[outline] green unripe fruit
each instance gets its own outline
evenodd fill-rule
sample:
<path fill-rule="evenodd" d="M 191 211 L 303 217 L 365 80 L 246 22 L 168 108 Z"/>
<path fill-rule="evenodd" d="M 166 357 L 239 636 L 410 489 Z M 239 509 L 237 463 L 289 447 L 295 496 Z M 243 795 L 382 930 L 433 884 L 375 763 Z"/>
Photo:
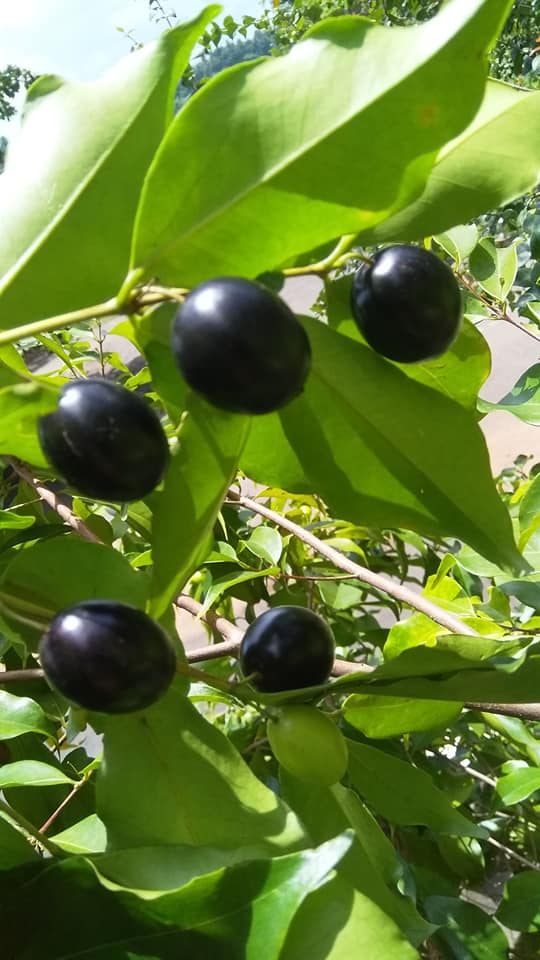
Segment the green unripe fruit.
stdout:
<path fill-rule="evenodd" d="M 348 765 L 348 753 L 345 740 L 341 732 L 328 715 L 310 705 L 293 705 L 281 708 L 277 717 L 269 720 L 267 726 L 267 736 L 275 756 L 279 763 L 290 773 L 299 779 L 321 786 L 330 786 L 339 781 L 345 773 Z"/>

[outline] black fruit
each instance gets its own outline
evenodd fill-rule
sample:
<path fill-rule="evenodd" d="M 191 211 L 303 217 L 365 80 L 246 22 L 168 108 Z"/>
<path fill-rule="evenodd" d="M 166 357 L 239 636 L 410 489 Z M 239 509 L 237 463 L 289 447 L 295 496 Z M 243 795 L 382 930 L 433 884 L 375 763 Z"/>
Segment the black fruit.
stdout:
<path fill-rule="evenodd" d="M 62 611 L 55 617 L 40 642 L 39 655 L 46 678 L 50 684 L 69 700 L 81 707 L 107 713 L 125 713 L 144 709 L 157 700 L 169 687 L 176 670 L 176 656 L 170 640 L 162 628 L 142 611 L 129 605 L 109 600 L 90 600 L 75 605 Z"/>
<path fill-rule="evenodd" d="M 188 385 L 216 407 L 237 413 L 262 414 L 279 409 L 301 393 L 310 368 L 311 356 L 310 344 L 304 329 L 290 309 L 280 298 L 258 283 L 235 277 L 223 277 L 202 282 L 188 294 L 176 314 L 172 332 L 172 350 L 182 374 Z"/>
<path fill-rule="evenodd" d="M 82 495 L 108 501 L 131 501 L 140 499 L 150 493 L 161 479 L 167 466 L 169 454 L 167 440 L 159 419 L 144 400 L 117 384 L 103 378 L 90 378 L 85 380 L 75 381 L 62 388 L 57 410 L 39 419 L 39 438 L 44 453 L 53 468 Z"/>
<path fill-rule="evenodd" d="M 351 306 L 354 319 L 369 345 L 377 352 L 394 361 L 402 363 L 418 362 L 436 357 L 446 351 L 458 333 L 461 316 L 461 296 L 459 287 L 452 272 L 442 260 L 423 248 L 411 245 L 396 245 L 385 248 L 374 256 L 373 262 L 360 268 L 354 276 L 351 294 Z"/>
<path fill-rule="evenodd" d="M 249 626 L 242 640 L 240 648 L 240 665 L 244 676 L 256 675 L 251 681 L 253 686 L 264 692 L 274 692 L 302 688 L 324 683 L 330 675 L 334 658 L 334 638 L 330 627 L 317 615 L 306 608 L 294 606 L 283 606 L 266 611 Z"/>

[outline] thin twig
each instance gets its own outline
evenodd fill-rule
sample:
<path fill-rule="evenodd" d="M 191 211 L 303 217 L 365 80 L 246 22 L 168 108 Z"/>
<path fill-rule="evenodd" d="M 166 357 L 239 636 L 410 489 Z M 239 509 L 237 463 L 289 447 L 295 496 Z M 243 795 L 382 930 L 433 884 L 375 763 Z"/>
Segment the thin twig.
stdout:
<path fill-rule="evenodd" d="M 13 682 L 43 679 L 44 673 L 41 668 L 32 668 L 30 669 L 11 670 L 5 671 L 0 671 L 0 685 Z"/>
<path fill-rule="evenodd" d="M 510 858 L 524 866 L 535 871 L 539 869 L 540 865 L 539 864 L 524 857 L 520 854 L 491 837 L 488 837 L 486 842 L 504 853 Z"/>
<path fill-rule="evenodd" d="M 41 836 L 51 826 L 60 814 L 71 801 L 74 797 L 89 780 L 89 776 L 84 776 L 81 780 L 77 782 L 69 793 L 53 812 L 41 827 L 39 832 Z"/>
<path fill-rule="evenodd" d="M 73 528 L 82 538 L 95 543 L 102 543 L 101 539 L 79 518 L 73 512 L 58 496 L 55 492 L 34 477 L 24 464 L 12 457 L 6 458 L 17 474 L 39 494 L 40 498 L 58 514 L 64 522 Z"/>
<path fill-rule="evenodd" d="M 486 713 L 495 713 L 519 718 L 525 720 L 540 721 L 540 703 L 507 704 L 479 703 L 466 703 L 467 708 Z"/>
<path fill-rule="evenodd" d="M 202 605 L 193 598 L 182 593 L 174 602 L 177 607 L 186 611 L 196 618 L 204 620 L 208 624 L 216 629 L 224 638 L 227 641 L 238 646 L 242 637 L 242 631 L 234 624 L 223 617 L 217 615 L 209 610 L 202 614 L 203 609 Z"/>
<path fill-rule="evenodd" d="M 5 814 L 27 834 L 34 839 L 53 856 L 65 856 L 65 854 L 52 842 L 46 837 L 41 834 L 37 827 L 30 822 L 23 814 L 13 808 L 6 802 L 0 799 L 0 810 Z"/>
<path fill-rule="evenodd" d="M 363 582 L 393 597 L 400 602 L 409 606 L 424 614 L 450 632 L 460 635 L 477 636 L 475 631 L 456 617 L 402 584 L 393 581 L 383 574 L 378 574 L 356 563 L 299 525 L 261 504 L 230 489 L 227 494 L 228 499 L 262 516 L 292 533 L 299 539 L 336 566 Z"/>

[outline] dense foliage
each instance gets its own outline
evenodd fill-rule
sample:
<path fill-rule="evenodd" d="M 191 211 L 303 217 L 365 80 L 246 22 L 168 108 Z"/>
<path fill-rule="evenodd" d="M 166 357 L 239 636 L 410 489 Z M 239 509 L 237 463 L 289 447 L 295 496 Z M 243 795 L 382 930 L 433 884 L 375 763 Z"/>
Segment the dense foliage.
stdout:
<path fill-rule="evenodd" d="M 540 316 L 537 180 L 540 152 L 540 93 L 534 91 L 533 37 L 526 82 L 513 86 L 488 77 L 488 58 L 498 36 L 508 52 L 536 7 L 503 0 L 453 0 L 436 13 L 434 3 L 305 4 L 273 6 L 255 22 L 216 27 L 216 6 L 164 33 L 155 46 L 131 54 L 99 82 L 82 86 L 43 76 L 29 89 L 24 121 L 0 181 L 0 449 L 4 461 L 0 541 L 0 915 L 5 958 L 237 958 L 274 960 L 380 960 L 536 958 L 540 939 L 539 472 L 523 459 L 494 480 L 479 421 L 493 405 L 479 399 L 492 359 L 481 329 L 492 318 L 520 324 L 535 338 Z M 462 292 L 464 318 L 433 359 L 398 364 L 366 344 L 351 292 L 383 258 L 382 248 L 405 242 L 438 271 Z M 174 113 L 178 80 L 194 87 L 194 48 L 268 23 L 277 55 L 220 71 Z M 273 382 L 267 371 L 290 360 L 289 324 L 302 331 L 301 374 L 289 403 L 275 398 L 256 416 L 237 396 Z M 496 407 L 537 424 L 539 379 L 536 363 Z M 285 282 L 317 278 L 314 308 L 296 320 L 282 300 Z M 258 292 L 250 308 L 266 324 L 238 337 L 229 293 Z M 29 336 L 57 359 L 52 372 L 30 370 Z M 128 364 L 105 337 L 110 329 L 143 359 Z M 429 322 L 441 322 L 437 290 L 433 291 Z M 154 479 L 138 485 L 150 460 Z M 43 123 L 54 133 L 43 150 Z M 191 366 L 196 346 L 206 357 Z"/>

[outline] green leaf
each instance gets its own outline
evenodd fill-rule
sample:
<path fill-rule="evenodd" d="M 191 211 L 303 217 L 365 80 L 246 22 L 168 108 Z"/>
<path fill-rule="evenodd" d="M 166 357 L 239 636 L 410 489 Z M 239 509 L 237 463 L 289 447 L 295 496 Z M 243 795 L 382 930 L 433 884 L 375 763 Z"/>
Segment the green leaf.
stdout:
<path fill-rule="evenodd" d="M 295 818 L 271 791 L 257 779 L 223 733 L 205 720 L 185 697 L 181 696 L 174 686 L 151 710 L 133 715 L 115 717 L 105 723 L 104 758 L 97 782 L 98 814 L 106 825 L 109 849 L 166 844 L 188 844 L 196 846 L 213 846 L 225 849 L 251 846 L 266 853 L 295 848 L 303 844 L 303 833 Z M 152 783 L 152 790 L 140 790 L 140 783 Z M 127 807 L 126 796 L 131 798 Z"/>
<path fill-rule="evenodd" d="M 93 598 L 118 600 L 143 609 L 148 585 L 143 576 L 137 573 L 120 553 L 108 547 L 83 540 L 74 534 L 60 538 L 39 541 L 17 552 L 14 558 L 4 571 L 0 584 L 0 602 L 3 614 L 14 622 L 26 637 L 25 615 L 38 622 L 28 636 L 34 640 L 40 621 L 44 621 L 44 627 L 57 611 L 80 601 Z M 20 624 L 16 615 L 24 617 Z"/>
<path fill-rule="evenodd" d="M 318 844 L 352 827 L 355 832 L 355 839 L 352 847 L 341 862 L 337 870 L 340 876 L 394 921 L 414 946 L 420 944 L 433 930 L 418 914 L 412 901 L 398 892 L 397 884 L 403 872 L 401 863 L 390 841 L 383 832 L 372 815 L 354 793 L 338 784 L 331 789 L 301 782 L 281 768 L 280 779 L 283 796 L 298 814 L 308 830 L 313 841 Z"/>
<path fill-rule="evenodd" d="M 67 776 L 58 768 L 36 761 L 17 761 L 19 762 L 7 763 L 0 767 L 0 789 L 23 786 L 32 786 L 41 787 L 62 784 L 74 785 L 75 781 Z"/>
<path fill-rule="evenodd" d="M 437 17 L 409 31 L 393 30 L 355 16 L 321 21 L 285 56 L 239 65 L 214 77 L 177 115 L 153 162 L 144 187 L 134 235 L 132 266 L 144 268 L 146 277 L 159 276 L 163 282 L 190 286 L 205 278 L 221 274 L 255 276 L 344 233 L 365 231 L 405 205 L 423 188 L 437 150 L 471 122 L 481 102 L 485 84 L 484 54 L 509 8 L 510 0 L 456 0 Z M 460 62 L 459 78 L 453 66 Z"/>
<path fill-rule="evenodd" d="M 488 80 L 483 103 L 470 124 L 460 135 L 442 148 L 421 196 L 408 207 L 379 225 L 362 238 L 364 243 L 379 243 L 391 241 L 420 239 L 468 222 L 474 217 L 507 203 L 531 189 L 537 182 L 540 145 L 540 92 L 533 93 L 493 80 Z"/>
<path fill-rule="evenodd" d="M 350 960 L 358 955 L 373 958 L 380 957 L 386 960 L 414 960 L 418 955 L 414 949 L 399 933 L 394 923 L 368 897 L 356 890 L 340 875 L 328 881 L 309 896 L 296 915 L 292 923 L 280 960 Z"/>
<path fill-rule="evenodd" d="M 434 238 L 439 245 L 455 260 L 458 266 L 467 258 L 476 246 L 478 241 L 479 235 L 478 227 L 474 224 L 468 224 L 466 225 L 460 225 L 438 235 Z"/>
<path fill-rule="evenodd" d="M 150 613 L 158 617 L 179 593 L 184 583 L 204 559 L 208 551 L 208 542 L 223 499 L 236 473 L 239 456 L 243 448 L 251 422 L 249 417 L 225 413 L 212 407 L 193 395 L 189 403 L 187 417 L 181 432 L 179 448 L 173 457 L 166 475 L 163 490 L 152 498 L 153 516 L 153 574 L 151 586 Z"/>
<path fill-rule="evenodd" d="M 451 949 L 453 957 L 471 960 L 508 960 L 508 942 L 504 933 L 495 921 L 475 904 L 449 897 L 431 896 L 424 901 L 425 912 L 431 921 L 441 926 L 437 936 Z"/>
<path fill-rule="evenodd" d="M 428 774 L 406 762 L 367 745 L 348 740 L 350 755 L 349 771 L 352 784 L 366 800 L 381 816 L 398 825 L 423 825 L 439 833 L 484 838 L 488 835 L 486 830 L 470 821 L 454 807 L 445 794 L 434 785 Z"/>
<path fill-rule="evenodd" d="M 472 252 L 469 259 L 469 269 L 484 291 L 494 298 L 504 302 L 514 282 L 518 267 L 517 252 L 517 241 L 506 247 L 498 248 L 491 238 L 483 238 Z"/>
<path fill-rule="evenodd" d="M 100 853 L 105 850 L 107 839 L 104 823 L 94 814 L 92 814 L 50 838 L 59 848 L 71 854 L 87 854 Z"/>
<path fill-rule="evenodd" d="M 540 789 L 540 769 L 536 768 L 523 768 L 515 771 L 507 775 L 498 778 L 497 783 L 496 791 L 504 804 L 509 806 L 527 799 L 533 794 Z"/>
<path fill-rule="evenodd" d="M 536 871 L 524 871 L 510 878 L 506 883 L 502 901 L 497 911 L 496 916 L 501 923 L 513 930 L 535 933 L 540 933 L 540 873 Z"/>
<path fill-rule="evenodd" d="M 44 456 L 38 439 L 37 428 L 38 419 L 55 408 L 58 396 L 57 391 L 35 381 L 22 383 L 18 381 L 15 385 L 0 387 L 0 454 L 12 455 L 41 467 L 48 467 L 48 463 Z M 1 305 L 0 307 L 0 327 L 1 325 Z"/>
<path fill-rule="evenodd" d="M 27 516 L 15 513 L 10 510 L 0 510 L 0 529 L 26 529 L 32 526 L 36 520 L 36 516 Z"/>
<path fill-rule="evenodd" d="M 475 419 L 458 404 L 414 381 L 368 348 L 355 343 L 314 320 L 304 318 L 313 350 L 312 370 L 303 395 L 279 413 L 279 435 L 274 414 L 254 419 L 241 466 L 250 477 L 296 493 L 309 489 L 322 495 L 334 516 L 346 516 L 349 521 L 381 527 L 404 527 L 426 535 L 459 537 L 502 566 L 523 567 L 524 563 L 514 546 L 510 518 L 497 493 L 492 477 L 486 445 Z"/>
<path fill-rule="evenodd" d="M 540 362 L 530 367 L 519 377 L 511 391 L 496 403 L 479 398 L 478 407 L 481 412 L 488 413 L 494 410 L 505 410 L 527 423 L 534 425 L 540 425 Z"/>
<path fill-rule="evenodd" d="M 31 862 L 39 861 L 39 856 L 36 850 L 28 841 L 11 823 L 4 819 L 3 815 L 0 812 L 0 872 L 10 870 L 18 866 Z"/>
<path fill-rule="evenodd" d="M 264 526 L 258 526 L 254 530 L 250 537 L 245 543 L 251 552 L 261 559 L 274 566 L 278 564 L 282 552 L 283 546 L 281 537 L 277 530 Z"/>
<path fill-rule="evenodd" d="M 146 359 L 150 372 L 153 389 L 159 394 L 174 424 L 179 423 L 182 412 L 186 407 L 188 388 L 180 373 L 172 352 L 170 332 L 172 320 L 177 308 L 177 304 L 165 303 L 145 316 L 133 325 L 127 320 L 113 331 L 129 337 L 134 342 Z"/>
<path fill-rule="evenodd" d="M 212 582 L 205 595 L 200 614 L 202 616 L 230 589 L 242 583 L 252 582 L 257 579 L 266 577 L 275 573 L 277 568 L 273 567 L 258 571 L 248 570 L 237 571 L 215 578 Z"/>
<path fill-rule="evenodd" d="M 69 83 L 58 77 L 42 76 L 27 94 L 20 137 L 10 144 L 9 158 L 0 183 L 0 278 L 0 327 L 6 328 L 102 301 L 115 294 L 126 275 L 135 212 L 144 176 L 172 115 L 175 88 L 197 39 L 220 7 L 210 6 L 192 21 L 162 35 L 157 42 L 127 56 L 102 78 L 92 83 Z"/>
<path fill-rule="evenodd" d="M 347 723 L 360 730 L 369 738 L 375 739 L 398 736 L 402 734 L 445 728 L 451 724 L 461 712 L 461 705 L 454 702 L 440 702 L 429 700 L 394 698 L 371 695 L 355 694 L 348 698 L 343 705 L 343 714 Z"/>
<path fill-rule="evenodd" d="M 55 733 L 56 727 L 47 717 L 39 705 L 31 699 L 14 695 L 0 689 L 0 740 L 7 740 L 29 732 L 37 732 L 49 737 Z"/>
<path fill-rule="evenodd" d="M 130 957 L 176 960 L 181 956 L 196 960 L 206 960 L 210 957 L 249 960 L 278 960 L 288 928 L 298 908 L 308 894 L 324 882 L 350 845 L 350 837 L 339 836 L 318 848 L 268 861 L 259 860 L 220 870 L 198 878 L 181 889 L 158 897 L 143 899 L 128 892 L 112 892 L 102 886 L 90 865 L 81 858 L 71 858 L 48 868 L 32 881 L 32 924 L 28 923 L 26 890 L 24 885 L 10 891 L 8 903 L 3 905 L 3 950 L 20 960 L 55 960 L 59 957 L 118 960 Z"/>
<path fill-rule="evenodd" d="M 476 413 L 477 399 L 479 391 L 489 375 L 491 367 L 491 356 L 488 344 L 474 324 L 465 319 L 462 324 L 458 337 L 445 353 L 435 359 L 413 364 L 393 364 L 408 377 L 440 393 Z M 331 327 L 340 333 L 364 344 L 365 341 L 352 317 L 350 302 L 352 279 L 350 274 L 335 281 L 326 283 L 326 291 L 328 322 Z"/>

